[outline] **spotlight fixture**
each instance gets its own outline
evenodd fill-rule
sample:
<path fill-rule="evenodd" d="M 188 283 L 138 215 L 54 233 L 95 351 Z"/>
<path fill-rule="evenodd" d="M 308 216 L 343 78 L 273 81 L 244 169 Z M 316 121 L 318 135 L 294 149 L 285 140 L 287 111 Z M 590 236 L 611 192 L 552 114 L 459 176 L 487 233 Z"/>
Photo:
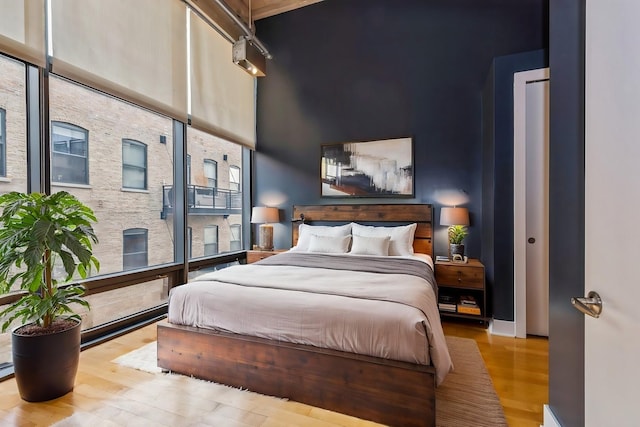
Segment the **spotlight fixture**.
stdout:
<path fill-rule="evenodd" d="M 262 53 L 248 40 L 242 36 L 238 41 L 233 44 L 232 53 L 234 63 L 238 65 L 246 71 L 254 76 L 261 77 L 265 76 L 266 66 L 266 60 Z"/>

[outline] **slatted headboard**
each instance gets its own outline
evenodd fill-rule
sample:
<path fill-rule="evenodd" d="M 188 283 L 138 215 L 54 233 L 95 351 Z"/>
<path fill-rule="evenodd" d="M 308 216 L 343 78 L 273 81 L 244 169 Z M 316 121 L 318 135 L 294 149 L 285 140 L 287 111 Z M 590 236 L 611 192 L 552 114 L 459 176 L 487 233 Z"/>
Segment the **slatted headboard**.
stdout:
<path fill-rule="evenodd" d="M 413 246 L 415 253 L 425 253 L 433 257 L 433 246 L 432 205 L 428 204 L 343 204 L 339 205 L 293 205 L 293 219 L 297 220 L 304 216 L 304 223 L 325 222 L 347 223 L 351 222 L 368 223 L 380 225 L 386 225 L 383 223 L 392 223 L 396 225 L 404 223 L 417 223 Z M 303 221 L 292 222 L 292 244 L 296 245 L 298 238 L 298 227 Z"/>

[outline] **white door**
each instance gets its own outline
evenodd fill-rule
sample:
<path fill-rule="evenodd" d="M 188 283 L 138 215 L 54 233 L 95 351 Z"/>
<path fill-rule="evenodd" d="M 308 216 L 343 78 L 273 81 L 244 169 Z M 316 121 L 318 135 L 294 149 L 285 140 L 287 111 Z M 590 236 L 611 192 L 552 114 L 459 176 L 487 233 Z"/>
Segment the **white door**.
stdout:
<path fill-rule="evenodd" d="M 603 312 L 599 319 L 589 317 L 585 318 L 585 425 L 589 427 L 612 426 L 639 426 L 640 342 L 640 277 L 638 266 L 640 259 L 640 46 L 640 0 L 586 0 L 586 78 L 585 195 L 585 293 L 593 289 L 603 298 Z"/>
<path fill-rule="evenodd" d="M 527 83 L 526 88 L 526 230 L 527 241 L 526 250 L 526 334 L 548 336 L 549 324 L 549 280 L 548 237 L 549 233 L 548 216 L 548 190 L 549 172 L 548 168 L 549 146 L 549 80 L 540 80 Z"/>
<path fill-rule="evenodd" d="M 548 238 L 549 126 L 549 69 L 545 68 L 514 73 L 514 289 L 514 305 L 515 337 L 525 338 L 527 334 L 532 334 L 548 336 L 549 279 Z"/>

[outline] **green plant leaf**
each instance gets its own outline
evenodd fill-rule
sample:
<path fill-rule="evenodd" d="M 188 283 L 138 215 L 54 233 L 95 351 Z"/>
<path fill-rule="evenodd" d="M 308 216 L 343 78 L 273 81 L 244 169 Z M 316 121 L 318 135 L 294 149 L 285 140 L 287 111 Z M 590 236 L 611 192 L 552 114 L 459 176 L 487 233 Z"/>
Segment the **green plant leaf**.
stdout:
<path fill-rule="evenodd" d="M 92 252 L 92 244 L 97 243 L 98 239 L 91 224 L 97 221 L 93 211 L 68 192 L 62 191 L 50 195 L 13 192 L 0 195 L 0 291 L 6 293 L 20 289 L 27 293 L 0 313 L 3 331 L 16 321 L 44 324 L 59 316 L 66 316 L 81 319 L 71 308 L 72 303 L 88 308 L 89 304 L 83 299 L 84 289 L 81 285 L 68 283 L 77 272 L 81 279 L 87 278 L 92 266 L 99 272 L 100 264 Z M 56 279 L 48 268 L 60 261 L 67 275 L 64 281 Z M 44 281 L 45 277 L 51 277 L 51 291 L 46 287 Z"/>
<path fill-rule="evenodd" d="M 468 233 L 466 226 L 458 225 L 453 225 L 449 227 L 448 232 L 449 242 L 452 244 L 461 244 Z"/>

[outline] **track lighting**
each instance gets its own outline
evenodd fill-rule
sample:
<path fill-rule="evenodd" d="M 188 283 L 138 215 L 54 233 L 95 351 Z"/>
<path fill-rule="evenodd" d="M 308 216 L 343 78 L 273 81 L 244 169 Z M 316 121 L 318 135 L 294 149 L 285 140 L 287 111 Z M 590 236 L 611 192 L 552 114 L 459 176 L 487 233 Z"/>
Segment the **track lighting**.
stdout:
<path fill-rule="evenodd" d="M 245 37 L 241 37 L 238 41 L 233 44 L 232 52 L 233 62 L 241 67 L 246 71 L 251 74 L 258 77 L 262 77 L 266 75 L 266 60 L 262 53 Z"/>

